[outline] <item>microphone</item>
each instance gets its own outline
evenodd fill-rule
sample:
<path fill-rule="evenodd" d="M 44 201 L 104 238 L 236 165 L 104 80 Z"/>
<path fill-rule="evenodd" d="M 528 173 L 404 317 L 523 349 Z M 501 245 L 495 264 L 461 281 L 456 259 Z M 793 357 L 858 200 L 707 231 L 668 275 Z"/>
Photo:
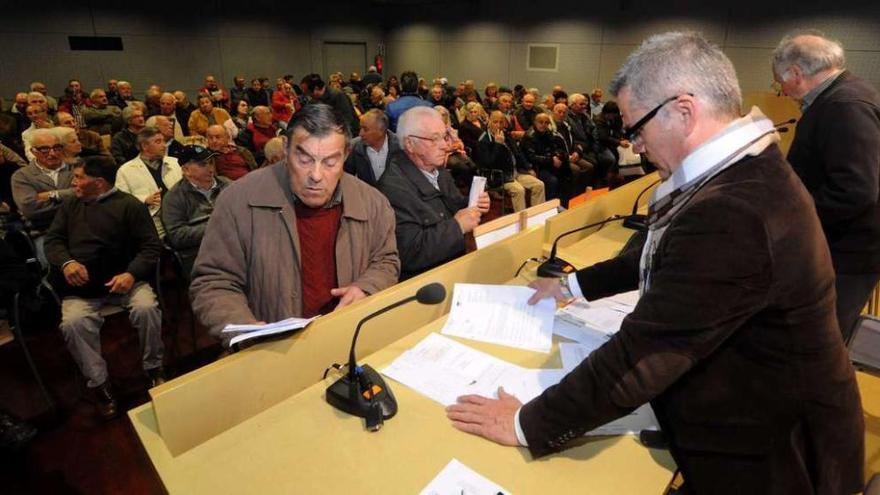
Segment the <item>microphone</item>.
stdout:
<path fill-rule="evenodd" d="M 797 121 L 794 117 L 783 122 L 777 123 L 773 125 L 776 131 L 780 133 L 784 133 L 789 131 L 788 125 L 795 124 Z"/>
<path fill-rule="evenodd" d="M 629 216 L 623 216 L 615 215 L 602 221 L 593 223 L 565 232 L 557 237 L 552 246 L 550 255 L 548 259 L 538 267 L 537 274 L 539 277 L 558 278 L 569 274 L 575 271 L 574 266 L 564 260 L 556 257 L 558 242 L 563 238 L 567 236 L 593 227 L 600 226 L 613 221 L 626 220 Z"/>
<path fill-rule="evenodd" d="M 661 181 L 663 179 L 658 179 L 644 188 L 639 194 L 635 200 L 630 215 L 626 218 L 624 220 L 623 226 L 640 232 L 647 231 L 647 219 L 646 215 L 637 214 L 639 201 L 644 194 L 650 189 Z"/>
<path fill-rule="evenodd" d="M 325 398 L 330 405 L 349 414 L 366 418 L 366 426 L 369 431 L 377 431 L 382 427 L 384 420 L 392 418 L 397 413 L 397 403 L 393 394 L 379 373 L 367 365 L 359 366 L 356 361 L 355 350 L 358 336 L 363 325 L 373 318 L 412 301 L 433 305 L 443 302 L 447 292 L 441 283 L 431 283 L 420 288 L 414 295 L 387 306 L 363 318 L 358 324 L 353 336 L 349 355 L 348 372 L 326 389 Z"/>

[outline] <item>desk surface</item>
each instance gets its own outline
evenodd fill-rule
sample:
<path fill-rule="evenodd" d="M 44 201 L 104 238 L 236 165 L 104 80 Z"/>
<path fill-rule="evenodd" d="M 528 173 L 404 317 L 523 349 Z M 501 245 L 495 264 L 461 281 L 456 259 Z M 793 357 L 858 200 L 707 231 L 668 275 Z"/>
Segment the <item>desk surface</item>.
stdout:
<path fill-rule="evenodd" d="M 586 443 L 546 459 L 532 460 L 525 448 L 504 447 L 455 430 L 446 418 L 443 406 L 394 381 L 389 382 L 399 402 L 400 412 L 377 433 L 365 432 L 362 419 L 341 414 L 324 402 L 324 390 L 333 381 L 329 378 L 176 457 L 172 457 L 155 428 L 149 403 L 129 412 L 135 428 L 170 493 L 342 493 L 356 487 L 359 493 L 418 493 L 453 457 L 515 493 L 581 493 L 589 485 L 598 493 L 662 493 L 675 467 L 667 451 L 646 449 L 632 436 L 588 439 Z M 468 345 L 520 365 L 530 367 L 560 367 L 556 345 L 551 354 L 542 354 L 472 341 L 460 340 Z M 433 331 L 440 331 L 445 316 L 361 361 L 380 369 Z M 637 465 L 638 476 L 632 475 Z"/>

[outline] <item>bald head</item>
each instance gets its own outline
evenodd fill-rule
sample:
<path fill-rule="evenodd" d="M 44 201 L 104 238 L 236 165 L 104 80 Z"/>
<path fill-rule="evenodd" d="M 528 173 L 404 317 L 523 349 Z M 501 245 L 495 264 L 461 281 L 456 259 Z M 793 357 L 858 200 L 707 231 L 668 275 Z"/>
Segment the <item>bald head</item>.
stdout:
<path fill-rule="evenodd" d="M 229 142 L 229 137 L 225 129 L 222 125 L 212 125 L 207 128 L 206 132 L 206 136 L 209 148 L 215 151 L 224 152 Z"/>
<path fill-rule="evenodd" d="M 55 117 L 59 126 L 76 129 L 77 125 L 74 117 L 70 113 L 62 111 L 58 111 Z"/>

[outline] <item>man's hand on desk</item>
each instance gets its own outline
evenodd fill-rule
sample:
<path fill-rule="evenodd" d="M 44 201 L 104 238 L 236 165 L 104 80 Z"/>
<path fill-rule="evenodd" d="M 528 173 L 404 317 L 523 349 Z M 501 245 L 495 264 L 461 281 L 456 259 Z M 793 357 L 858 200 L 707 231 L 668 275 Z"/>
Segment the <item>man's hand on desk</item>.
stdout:
<path fill-rule="evenodd" d="M 344 287 L 331 289 L 331 294 L 335 297 L 340 297 L 340 301 L 336 307 L 336 310 L 340 309 L 362 299 L 366 298 L 367 294 L 362 291 L 359 287 L 352 285 Z"/>
<path fill-rule="evenodd" d="M 518 446 L 514 423 L 516 412 L 523 404 L 514 396 L 506 393 L 502 387 L 498 387 L 498 399 L 492 399 L 476 395 L 467 395 L 458 397 L 457 403 L 446 408 L 447 416 L 452 422 L 453 426 L 459 430 L 486 438 L 502 445 L 511 446 Z"/>
<path fill-rule="evenodd" d="M 545 278 L 541 277 L 529 283 L 529 287 L 530 287 L 536 290 L 527 303 L 531 305 L 537 304 L 541 299 L 550 298 L 554 298 L 558 301 L 567 301 L 568 299 L 564 294 L 561 287 L 560 280 L 556 278 Z"/>

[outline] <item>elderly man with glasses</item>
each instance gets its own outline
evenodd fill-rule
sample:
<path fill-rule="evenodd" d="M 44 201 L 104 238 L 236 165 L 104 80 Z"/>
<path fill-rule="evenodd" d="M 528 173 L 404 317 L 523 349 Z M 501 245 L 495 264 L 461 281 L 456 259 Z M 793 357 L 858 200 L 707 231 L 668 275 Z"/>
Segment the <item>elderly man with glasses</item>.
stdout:
<path fill-rule="evenodd" d="M 444 167 L 451 150 L 451 136 L 439 113 L 431 107 L 414 107 L 403 114 L 398 122 L 397 134 L 402 150 L 393 156 L 377 186 L 386 195 L 395 211 L 397 243 L 401 260 L 401 279 L 409 278 L 464 254 L 465 248 L 464 235 L 479 225 L 481 216 L 490 209 L 489 194 L 482 192 L 476 206 L 469 208 L 467 199 L 460 194 L 451 175 Z"/>
<path fill-rule="evenodd" d="M 72 175 L 64 161 L 64 147 L 57 132 L 51 129 L 38 129 L 33 132 L 30 150 L 35 158 L 26 166 L 16 171 L 11 178 L 13 198 L 21 214 L 29 224 L 34 237 L 38 258 L 47 267 L 43 247 L 43 235 L 53 221 L 55 214 L 63 199 L 74 196 L 71 186 Z"/>

